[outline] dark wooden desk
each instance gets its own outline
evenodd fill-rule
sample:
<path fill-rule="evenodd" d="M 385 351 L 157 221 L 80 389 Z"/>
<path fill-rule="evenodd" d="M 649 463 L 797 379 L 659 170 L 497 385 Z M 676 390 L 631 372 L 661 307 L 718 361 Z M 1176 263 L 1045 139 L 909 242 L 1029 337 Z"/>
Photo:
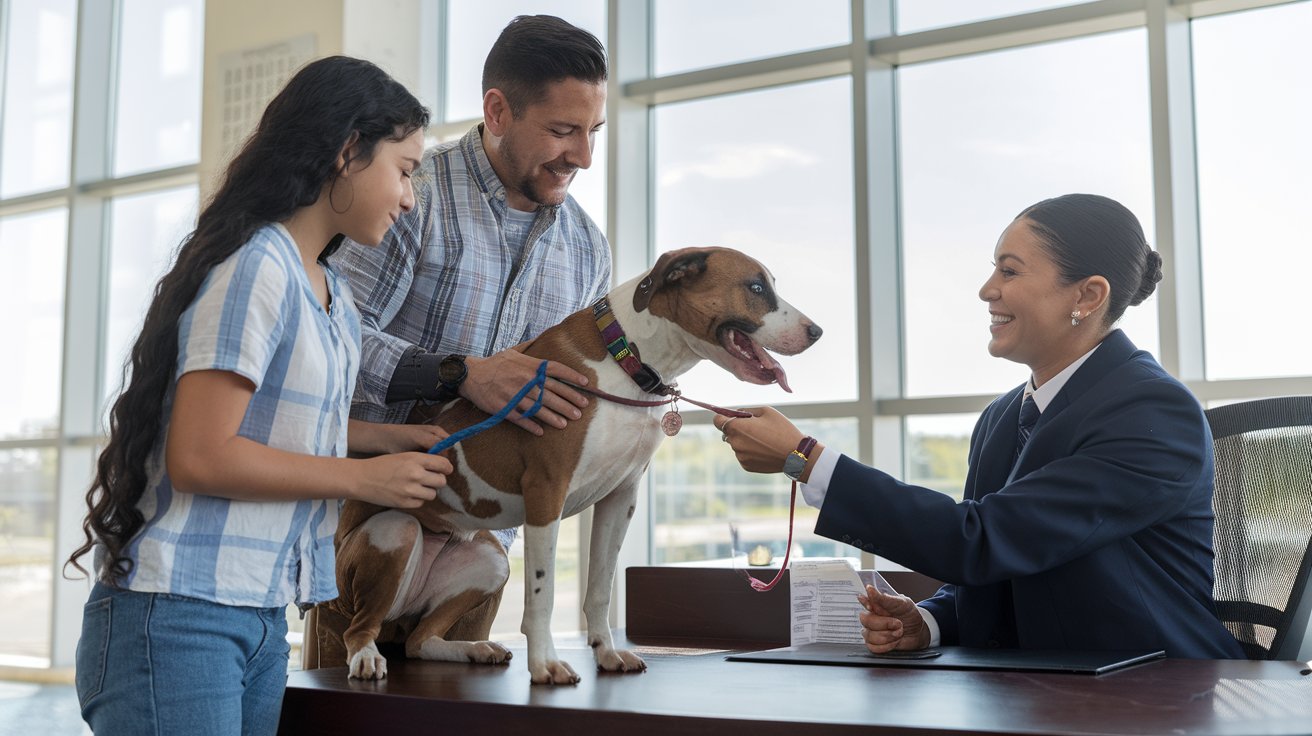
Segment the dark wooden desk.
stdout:
<path fill-rule="evenodd" d="M 627 736 L 686 734 L 763 736 L 851 734 L 1165 734 L 1312 734 L 1312 675 L 1300 675 L 1305 665 L 1292 662 L 1162 660 L 1103 675 L 791 665 L 724 661 L 725 651 L 769 648 L 788 644 L 787 581 L 767 594 L 752 593 L 733 569 L 675 568 L 630 568 L 627 573 L 628 645 L 642 653 L 650 668 L 640 675 L 599 674 L 581 636 L 557 637 L 558 652 L 584 677 L 581 683 L 570 687 L 531 686 L 523 643 L 510 646 L 515 655 L 507 667 L 389 659 L 389 679 L 374 683 L 349 680 L 345 668 L 299 671 L 289 676 L 280 734 L 475 734 L 480 736 L 615 733 Z M 917 600 L 931 593 L 938 584 L 913 573 L 885 574 L 891 584 Z"/>
<path fill-rule="evenodd" d="M 582 639 L 575 636 L 558 651 L 584 678 L 572 687 L 531 686 L 521 643 L 508 667 L 407 661 L 390 661 L 390 678 L 377 683 L 348 680 L 345 668 L 292 672 L 285 698 L 281 734 L 441 733 L 446 734 L 686 734 L 763 736 L 849 734 L 1041 733 L 1054 734 L 1306 734 L 1312 731 L 1312 676 L 1299 675 L 1303 665 L 1291 662 L 1163 660 L 1100 676 L 982 671 L 942 671 L 725 662 L 722 653 L 668 654 L 640 646 L 650 668 L 637 675 L 597 674 Z"/>

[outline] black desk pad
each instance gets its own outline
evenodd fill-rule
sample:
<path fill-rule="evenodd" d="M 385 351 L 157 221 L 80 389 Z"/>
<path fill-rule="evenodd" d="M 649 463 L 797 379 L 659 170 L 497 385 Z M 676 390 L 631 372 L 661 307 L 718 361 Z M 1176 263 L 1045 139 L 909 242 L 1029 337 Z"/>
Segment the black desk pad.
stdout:
<path fill-rule="evenodd" d="M 862 645 L 818 643 L 730 655 L 725 658 L 730 661 L 831 665 L 865 667 L 884 666 L 934 669 L 974 669 L 1059 672 L 1089 674 L 1100 674 L 1164 657 L 1164 651 L 1076 651 L 972 648 L 945 646 L 922 652 L 900 652 L 887 656 L 871 655 Z M 930 651 L 940 654 L 926 656 Z"/>

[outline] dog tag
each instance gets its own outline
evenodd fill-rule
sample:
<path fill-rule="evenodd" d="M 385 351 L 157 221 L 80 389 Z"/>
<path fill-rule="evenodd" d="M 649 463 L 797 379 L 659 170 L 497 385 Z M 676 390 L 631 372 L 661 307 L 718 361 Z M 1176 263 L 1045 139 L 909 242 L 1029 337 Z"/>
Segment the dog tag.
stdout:
<path fill-rule="evenodd" d="M 666 412 L 661 421 L 661 426 L 664 433 L 668 436 L 675 436 L 681 429 L 683 422 L 679 413 L 673 410 Z"/>

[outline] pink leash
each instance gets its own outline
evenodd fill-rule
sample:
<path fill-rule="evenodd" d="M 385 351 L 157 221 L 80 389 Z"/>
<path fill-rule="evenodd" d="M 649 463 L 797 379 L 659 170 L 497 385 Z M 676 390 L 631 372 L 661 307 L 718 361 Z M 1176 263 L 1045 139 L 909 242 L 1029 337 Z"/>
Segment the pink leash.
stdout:
<path fill-rule="evenodd" d="M 791 490 L 790 505 L 789 530 L 785 557 L 777 574 L 768 584 L 753 577 L 745 570 L 740 570 L 748 580 L 750 585 L 755 591 L 764 592 L 771 590 L 780 580 L 784 572 L 787 568 L 793 540 L 793 530 L 795 511 L 795 503 L 797 492 L 797 481 L 793 481 Z"/>

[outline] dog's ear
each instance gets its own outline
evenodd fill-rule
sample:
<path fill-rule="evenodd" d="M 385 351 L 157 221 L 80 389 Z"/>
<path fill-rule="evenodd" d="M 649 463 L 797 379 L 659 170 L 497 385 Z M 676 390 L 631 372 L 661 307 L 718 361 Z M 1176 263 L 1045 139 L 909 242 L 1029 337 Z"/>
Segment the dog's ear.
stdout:
<path fill-rule="evenodd" d="M 633 297 L 633 304 L 635 311 L 640 312 L 647 308 L 653 295 L 663 287 L 678 280 L 699 275 L 706 270 L 706 261 L 713 248 L 685 248 L 661 254 L 653 268 L 638 284 Z"/>

